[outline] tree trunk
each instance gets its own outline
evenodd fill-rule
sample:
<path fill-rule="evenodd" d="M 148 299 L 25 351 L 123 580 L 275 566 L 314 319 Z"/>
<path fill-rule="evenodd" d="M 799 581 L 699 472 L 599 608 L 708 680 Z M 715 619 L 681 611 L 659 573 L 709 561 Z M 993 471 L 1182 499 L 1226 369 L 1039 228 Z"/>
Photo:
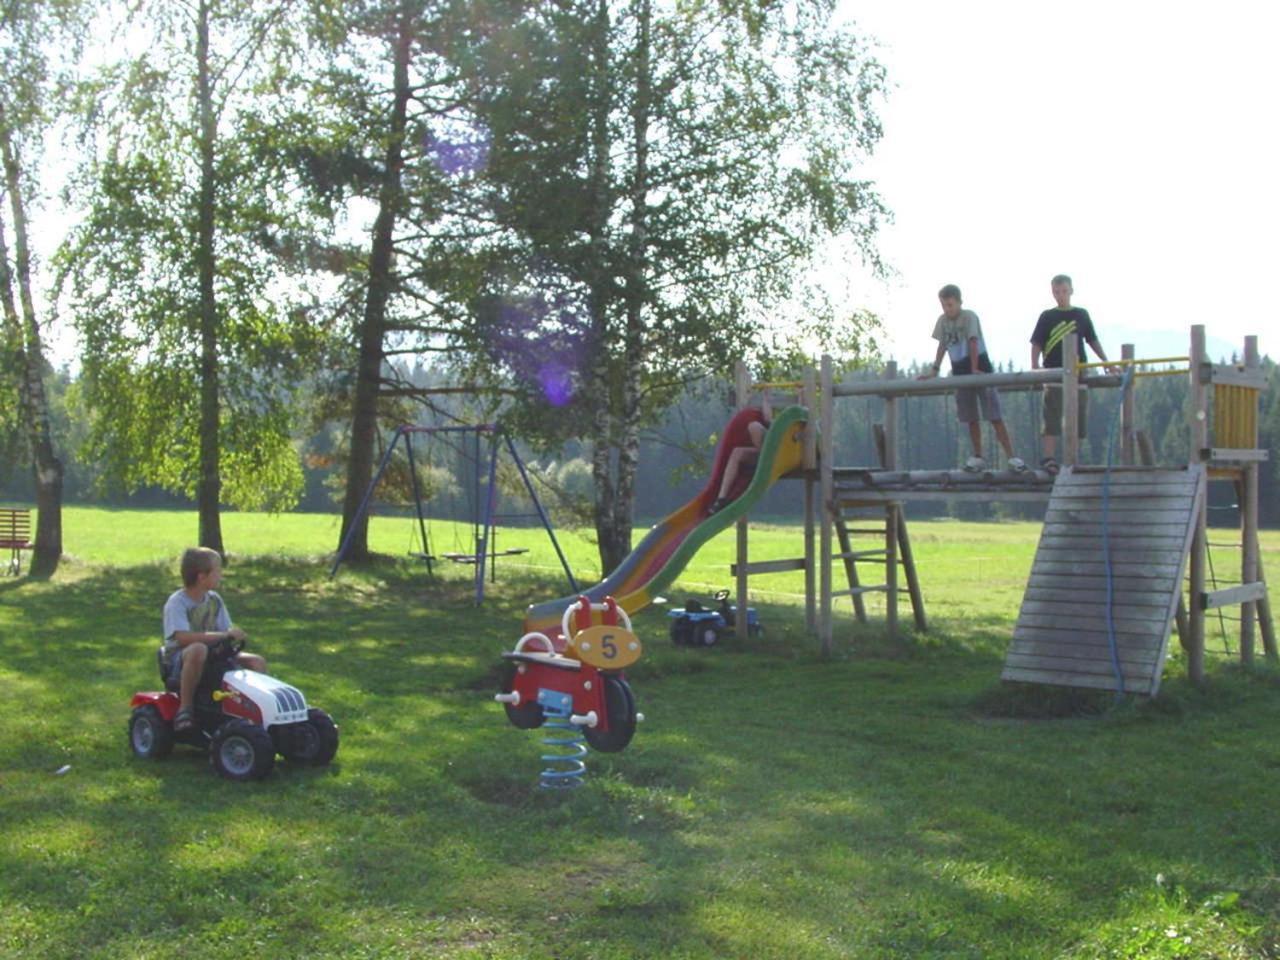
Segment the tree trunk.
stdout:
<path fill-rule="evenodd" d="M 393 65 L 393 107 L 385 157 L 383 180 L 379 193 L 379 210 L 373 229 L 365 310 L 359 332 L 359 351 L 342 525 L 338 542 L 340 548 L 356 519 L 356 514 L 372 478 L 375 441 L 378 423 L 377 401 L 381 378 L 386 328 L 386 308 L 393 284 L 394 227 L 402 198 L 403 145 L 410 92 L 409 65 L 412 47 L 411 15 L 403 11 L 400 20 Z M 368 517 L 366 513 L 352 532 L 345 559 L 359 560 L 368 558 Z"/>
<path fill-rule="evenodd" d="M 635 93 L 632 106 L 633 167 L 628 191 L 630 230 L 626 259 L 625 320 L 623 350 L 621 431 L 614 502 L 613 530 L 624 554 L 629 552 L 633 525 L 636 476 L 639 462 L 642 375 L 644 364 L 645 333 L 643 312 L 646 299 L 648 232 L 647 204 L 648 192 L 648 162 L 651 88 L 650 79 L 650 44 L 651 10 L 649 0 L 639 0 L 635 55 Z"/>
<path fill-rule="evenodd" d="M 599 0 L 594 17 L 592 59 L 594 82 L 590 84 L 590 161 L 589 188 L 593 201 L 589 232 L 590 242 L 585 270 L 592 334 L 592 362 L 588 376 L 588 388 L 595 404 L 592 427 L 593 516 L 603 576 L 608 576 L 630 552 L 632 499 L 619 503 L 619 478 L 623 459 L 617 455 L 622 437 L 617 416 L 620 397 L 614 374 L 614 361 L 610 351 L 611 340 L 610 319 L 613 309 L 608 267 L 609 219 L 611 209 L 610 156 L 613 139 L 610 132 L 610 20 L 607 0 Z"/>
<path fill-rule="evenodd" d="M 216 125 L 213 109 L 209 62 L 209 0 L 200 0 L 197 25 L 197 95 L 198 99 L 200 176 L 196 256 L 198 264 L 200 349 L 199 476 L 197 490 L 199 544 L 225 554 L 220 522 L 220 433 L 218 331 L 218 312 L 214 288 L 216 188 L 214 164 Z"/>
<path fill-rule="evenodd" d="M 0 141 L 6 186 L 14 219 L 16 265 L 19 295 L 22 307 L 22 322 L 18 319 L 3 220 L 0 216 L 0 290 L 7 329 L 19 351 L 20 399 L 22 416 L 30 444 L 35 481 L 37 514 L 36 534 L 30 572 L 32 576 L 49 577 L 56 571 L 62 552 L 62 520 L 63 466 L 55 454 L 52 442 L 48 406 L 43 381 L 45 362 L 31 288 L 27 220 L 21 190 L 20 165 L 10 134 L 7 117 L 0 104 Z"/>

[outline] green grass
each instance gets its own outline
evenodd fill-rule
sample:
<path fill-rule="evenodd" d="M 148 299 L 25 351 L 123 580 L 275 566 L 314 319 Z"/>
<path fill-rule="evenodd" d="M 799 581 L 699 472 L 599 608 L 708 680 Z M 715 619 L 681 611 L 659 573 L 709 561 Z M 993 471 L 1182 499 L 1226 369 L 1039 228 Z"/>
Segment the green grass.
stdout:
<path fill-rule="evenodd" d="M 591 757 L 587 786 L 567 797 L 537 792 L 538 734 L 511 728 L 491 699 L 500 653 L 515 642 L 524 605 L 567 591 L 541 534 L 504 532 L 504 543 L 531 546 L 527 565 L 504 561 L 485 607 L 471 605 L 470 568 L 447 566 L 433 584 L 411 559 L 405 521 L 376 520 L 372 546 L 393 558 L 328 579 L 325 560 L 338 531 L 333 517 L 226 515 L 228 605 L 277 673 L 335 715 L 344 741 L 334 766 L 320 771 L 280 765 L 266 782 L 238 786 L 215 778 L 202 755 L 181 749 L 161 764 L 133 760 L 123 734 L 132 690 L 153 687 L 161 602 L 174 585 L 177 555 L 195 529 L 193 514 L 69 509 L 65 522 L 69 562 L 51 582 L 0 580 L 0 957 L 132 958 L 181 956 L 594 958 L 693 957 L 1270 957 L 1280 955 L 1280 822 L 1269 798 L 1280 769 L 1280 673 L 1234 667 L 1211 620 L 1211 683 L 1192 690 L 1175 646 L 1158 701 L 1114 703 L 1109 697 L 999 686 L 999 670 L 1038 533 L 1034 524 L 915 523 L 911 527 L 934 629 L 904 642 L 886 641 L 876 619 L 860 628 L 840 604 L 836 656 L 823 661 L 804 631 L 798 574 L 753 580 L 766 636 L 703 652 L 671 648 L 660 609 L 636 617 L 647 655 L 629 674 L 647 720 L 623 754 Z M 733 537 L 721 536 L 698 555 L 672 599 L 727 585 Z M 752 529 L 753 559 L 799 555 L 798 530 L 763 525 Z M 591 570 L 595 553 L 585 537 L 563 537 L 576 569 Z M 1280 536 L 1267 534 L 1265 561 L 1280 570 Z M 436 550 L 453 549 L 453 532 L 439 527 Z"/>

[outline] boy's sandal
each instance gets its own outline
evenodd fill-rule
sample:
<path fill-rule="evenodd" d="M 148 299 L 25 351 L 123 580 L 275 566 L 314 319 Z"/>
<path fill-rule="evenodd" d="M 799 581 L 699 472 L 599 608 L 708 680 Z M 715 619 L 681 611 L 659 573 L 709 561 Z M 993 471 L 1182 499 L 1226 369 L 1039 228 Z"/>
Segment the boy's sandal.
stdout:
<path fill-rule="evenodd" d="M 1056 476 L 1060 471 L 1060 465 L 1056 459 L 1052 457 L 1046 457 L 1041 460 L 1040 467 L 1052 476 Z"/>
<path fill-rule="evenodd" d="M 184 732 L 190 729 L 194 726 L 194 714 L 190 707 L 184 707 L 179 709 L 174 718 L 173 725 L 174 732 Z"/>

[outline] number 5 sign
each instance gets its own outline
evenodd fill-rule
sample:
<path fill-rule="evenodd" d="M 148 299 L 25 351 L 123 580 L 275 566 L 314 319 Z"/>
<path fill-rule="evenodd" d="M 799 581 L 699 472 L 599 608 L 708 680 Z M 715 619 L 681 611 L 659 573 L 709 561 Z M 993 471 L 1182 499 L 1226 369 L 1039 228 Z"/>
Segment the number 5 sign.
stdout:
<path fill-rule="evenodd" d="M 574 637 L 572 645 L 583 662 L 602 670 L 619 670 L 629 666 L 638 660 L 643 652 L 638 636 L 618 625 L 595 625 L 580 632 Z"/>

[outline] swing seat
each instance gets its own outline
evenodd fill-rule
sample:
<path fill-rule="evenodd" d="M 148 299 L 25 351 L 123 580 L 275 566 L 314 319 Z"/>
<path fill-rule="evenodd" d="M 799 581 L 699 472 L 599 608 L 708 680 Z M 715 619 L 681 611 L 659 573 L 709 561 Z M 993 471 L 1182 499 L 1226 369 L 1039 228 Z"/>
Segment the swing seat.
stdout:
<path fill-rule="evenodd" d="M 454 553 L 444 553 L 443 557 L 457 563 L 470 564 L 475 564 L 479 559 L 478 555 L 474 554 Z M 528 552 L 528 548 L 510 548 L 486 553 L 485 557 L 506 556 L 523 554 Z"/>

